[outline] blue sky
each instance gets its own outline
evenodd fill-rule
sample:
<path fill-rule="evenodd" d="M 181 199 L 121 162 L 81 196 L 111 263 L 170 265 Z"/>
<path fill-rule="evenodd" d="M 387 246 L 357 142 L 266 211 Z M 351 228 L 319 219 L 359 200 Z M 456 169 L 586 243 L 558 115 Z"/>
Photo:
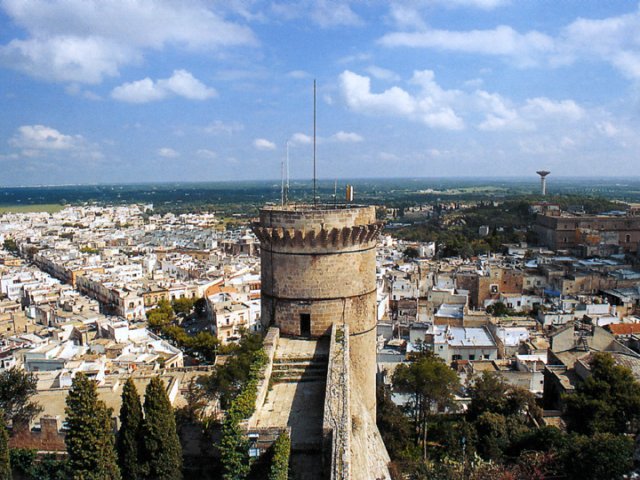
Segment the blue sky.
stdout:
<path fill-rule="evenodd" d="M 312 171 L 312 94 L 314 77 L 318 85 L 318 174 L 320 178 L 431 176 L 524 176 L 544 167 L 559 176 L 640 176 L 640 6 L 631 1 L 569 0 L 557 1 L 511 0 L 333 1 L 265 2 L 246 0 L 192 1 L 0 0 L 0 185 L 176 181 L 203 181 L 278 178 L 287 142 L 289 147 L 292 178 L 309 178 Z"/>

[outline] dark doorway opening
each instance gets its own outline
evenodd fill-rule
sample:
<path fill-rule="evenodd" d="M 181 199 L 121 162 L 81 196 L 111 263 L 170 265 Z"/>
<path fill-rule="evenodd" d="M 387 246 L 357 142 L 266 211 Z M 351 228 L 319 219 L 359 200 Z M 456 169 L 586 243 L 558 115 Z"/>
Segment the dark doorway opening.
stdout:
<path fill-rule="evenodd" d="M 311 336 L 311 323 L 310 314 L 309 314 L 304 313 L 300 314 L 300 335 L 303 336 L 307 337 Z"/>

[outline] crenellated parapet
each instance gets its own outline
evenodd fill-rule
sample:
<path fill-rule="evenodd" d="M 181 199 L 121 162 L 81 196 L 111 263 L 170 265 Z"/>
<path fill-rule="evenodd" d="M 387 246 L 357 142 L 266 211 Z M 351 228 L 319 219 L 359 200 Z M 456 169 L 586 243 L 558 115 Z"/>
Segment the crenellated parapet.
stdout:
<path fill-rule="evenodd" d="M 293 247 L 302 248 L 306 247 L 319 248 L 343 248 L 366 245 L 376 241 L 383 227 L 383 223 L 376 223 L 339 228 L 324 229 L 326 228 L 308 230 L 296 228 L 272 227 L 266 227 L 256 223 L 252 226 L 253 231 L 260 241 L 263 248 L 269 248 L 278 247 L 282 248 Z"/>

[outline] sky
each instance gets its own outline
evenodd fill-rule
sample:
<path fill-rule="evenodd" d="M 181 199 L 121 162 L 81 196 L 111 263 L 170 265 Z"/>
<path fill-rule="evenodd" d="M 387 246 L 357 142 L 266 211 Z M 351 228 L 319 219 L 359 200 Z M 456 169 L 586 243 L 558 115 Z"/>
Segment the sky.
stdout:
<path fill-rule="evenodd" d="M 278 179 L 288 149 L 291 178 L 312 177 L 313 81 L 317 80 L 317 166 L 318 178 L 535 176 L 535 170 L 546 169 L 559 176 L 627 177 L 640 175 L 640 4 L 631 1 L 571 0 L 408 0 L 400 2 L 369 0 L 311 0 L 268 2 L 245 0 L 0 0 L 0 186 L 20 185 Z"/>

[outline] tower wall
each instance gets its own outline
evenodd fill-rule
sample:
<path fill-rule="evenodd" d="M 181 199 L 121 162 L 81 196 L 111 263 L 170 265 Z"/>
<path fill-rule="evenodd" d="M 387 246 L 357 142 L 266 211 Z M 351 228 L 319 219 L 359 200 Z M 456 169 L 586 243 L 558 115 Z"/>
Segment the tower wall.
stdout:
<path fill-rule="evenodd" d="M 375 207 L 286 206 L 266 208 L 260 211 L 260 222 L 253 227 L 261 243 L 262 321 L 264 325 L 277 325 L 283 335 L 308 335 L 314 337 L 330 334 L 332 324 L 348 324 L 350 333 L 352 378 L 353 386 L 359 390 L 368 410 L 375 416 L 376 334 L 376 241 L 382 226 L 375 220 Z M 309 332 L 305 332 L 305 323 L 302 317 L 306 317 Z"/>

